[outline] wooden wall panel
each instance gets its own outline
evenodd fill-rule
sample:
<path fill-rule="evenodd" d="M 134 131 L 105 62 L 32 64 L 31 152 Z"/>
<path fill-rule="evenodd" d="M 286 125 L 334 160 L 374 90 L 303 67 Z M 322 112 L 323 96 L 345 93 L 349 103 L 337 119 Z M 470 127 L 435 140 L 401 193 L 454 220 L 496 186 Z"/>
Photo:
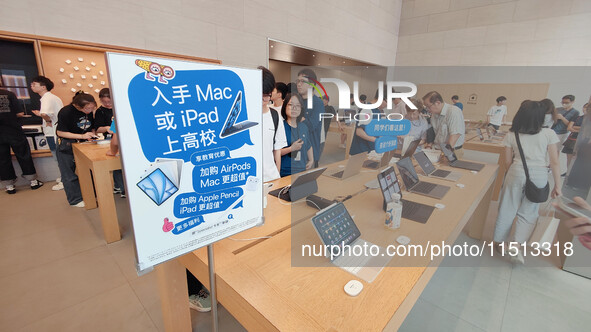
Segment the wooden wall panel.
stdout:
<path fill-rule="evenodd" d="M 99 105 L 98 96 L 98 91 L 103 88 L 108 87 L 109 82 L 106 68 L 104 52 L 76 48 L 45 45 L 41 44 L 41 58 L 43 65 L 44 75 L 53 81 L 55 86 L 53 93 L 62 99 L 64 105 L 70 103 L 76 90 L 82 90 L 93 95 Z"/>

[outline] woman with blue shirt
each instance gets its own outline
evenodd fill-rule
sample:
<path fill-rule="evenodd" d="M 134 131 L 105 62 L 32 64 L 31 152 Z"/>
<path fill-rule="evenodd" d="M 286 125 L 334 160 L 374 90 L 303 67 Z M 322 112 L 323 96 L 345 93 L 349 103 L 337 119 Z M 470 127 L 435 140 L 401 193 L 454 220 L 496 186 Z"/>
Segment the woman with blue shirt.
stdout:
<path fill-rule="evenodd" d="M 287 146 L 281 149 L 282 156 L 280 174 L 282 177 L 287 176 L 301 172 L 312 167 L 314 162 L 313 151 L 310 133 L 307 125 L 301 121 L 304 115 L 302 111 L 303 100 L 299 94 L 294 94 L 288 93 L 285 98 L 281 110 L 281 114 L 284 119 L 284 124 L 287 141 Z"/>
<path fill-rule="evenodd" d="M 420 145 L 425 144 L 427 136 L 427 132 L 430 126 L 426 118 L 422 115 L 420 111 L 423 107 L 422 101 L 413 98 L 411 101 L 418 108 L 413 110 L 407 104 L 406 107 L 407 113 L 405 117 L 407 119 L 411 122 L 411 128 L 407 136 L 414 140 L 420 139 Z"/>

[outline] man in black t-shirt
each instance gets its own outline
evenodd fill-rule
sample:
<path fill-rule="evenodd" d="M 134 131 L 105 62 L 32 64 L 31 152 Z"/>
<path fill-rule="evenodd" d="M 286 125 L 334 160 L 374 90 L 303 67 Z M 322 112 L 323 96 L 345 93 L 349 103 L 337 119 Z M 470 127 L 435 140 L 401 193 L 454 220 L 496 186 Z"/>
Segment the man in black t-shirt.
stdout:
<path fill-rule="evenodd" d="M 22 177 L 30 181 L 31 189 L 35 190 L 41 187 L 43 183 L 37 180 L 37 176 L 36 171 L 31 154 L 29 145 L 17 118 L 23 112 L 18 109 L 18 100 L 15 94 L 6 90 L 0 89 L 0 180 L 5 187 L 8 194 L 15 194 L 16 190 L 14 186 L 17 178 L 12 162 L 10 150 L 12 149 L 23 173 Z"/>

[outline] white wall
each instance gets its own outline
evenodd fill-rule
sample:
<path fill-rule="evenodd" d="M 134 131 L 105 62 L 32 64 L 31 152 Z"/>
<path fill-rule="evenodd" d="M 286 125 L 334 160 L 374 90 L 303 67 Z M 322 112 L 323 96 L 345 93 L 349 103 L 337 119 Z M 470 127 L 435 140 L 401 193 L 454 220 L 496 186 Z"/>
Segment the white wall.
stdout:
<path fill-rule="evenodd" d="M 396 65 L 522 65 L 591 66 L 591 1 L 587 0 L 403 0 L 398 49 L 396 59 Z"/>
<path fill-rule="evenodd" d="M 93 42 L 217 59 L 221 60 L 224 64 L 250 67 L 267 64 L 267 37 L 380 65 L 393 65 L 396 52 L 397 38 L 402 0 L 340 0 L 320 1 L 304 0 L 292 1 L 270 0 L 107 0 L 95 1 L 47 0 L 0 0 L 0 30 Z"/>

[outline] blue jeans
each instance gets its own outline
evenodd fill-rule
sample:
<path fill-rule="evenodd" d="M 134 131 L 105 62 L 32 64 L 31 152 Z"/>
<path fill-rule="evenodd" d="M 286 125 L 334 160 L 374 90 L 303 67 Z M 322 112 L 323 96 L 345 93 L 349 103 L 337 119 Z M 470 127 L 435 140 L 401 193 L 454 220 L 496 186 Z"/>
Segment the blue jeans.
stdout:
<path fill-rule="evenodd" d="M 73 205 L 77 204 L 83 200 L 78 177 L 75 172 L 76 166 L 71 145 L 76 140 L 61 139 L 56 151 L 56 155 L 64 189 L 69 204 Z"/>
<path fill-rule="evenodd" d="M 114 188 L 118 188 L 121 189 L 121 194 L 124 195 L 125 193 L 125 188 L 123 179 L 122 174 L 122 170 L 114 170 L 113 173 Z"/>

